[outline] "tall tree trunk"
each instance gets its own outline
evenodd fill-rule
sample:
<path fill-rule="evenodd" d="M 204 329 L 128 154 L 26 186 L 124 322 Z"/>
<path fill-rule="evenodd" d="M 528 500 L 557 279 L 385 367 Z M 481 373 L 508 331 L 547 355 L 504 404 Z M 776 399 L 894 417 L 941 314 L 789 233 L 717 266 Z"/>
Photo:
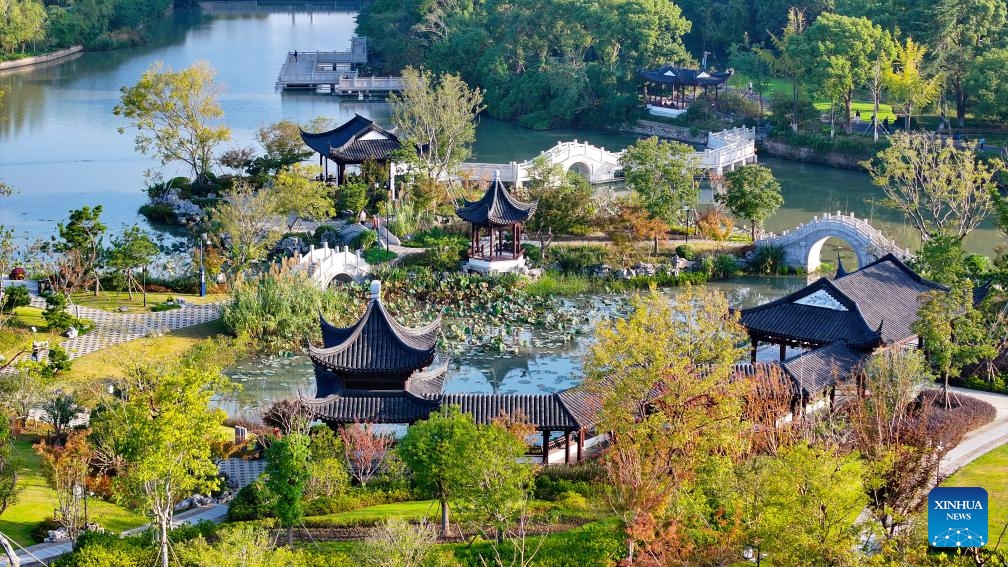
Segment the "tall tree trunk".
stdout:
<path fill-rule="evenodd" d="M 291 547 L 293 546 L 293 526 L 288 526 L 286 535 L 287 543 L 288 546 Z"/>
<path fill-rule="evenodd" d="M 851 134 L 852 132 L 851 110 L 852 104 L 852 95 L 853 93 L 849 91 L 848 93 L 843 96 L 844 100 L 846 113 L 845 120 L 845 130 L 847 134 Z"/>
<path fill-rule="evenodd" d="M 755 242 L 756 238 L 756 223 L 754 219 L 752 222 L 751 220 L 751 237 L 753 242 Z"/>
<path fill-rule="evenodd" d="M 956 102 L 956 112 L 958 124 L 959 127 L 963 127 L 966 113 L 966 96 L 961 79 L 955 79 L 953 82 L 953 87 L 955 92 Z"/>
<path fill-rule="evenodd" d="M 160 551 L 161 567 L 169 567 L 168 531 L 168 523 L 171 521 L 164 517 L 159 520 L 160 544 Z"/>
<path fill-rule="evenodd" d="M 446 497 L 442 496 L 440 504 L 441 504 L 441 530 L 443 536 L 447 536 L 448 532 L 449 522 L 449 513 L 447 501 Z"/>
<path fill-rule="evenodd" d="M 873 95 L 873 113 L 872 118 L 873 136 L 873 140 L 876 144 L 878 141 L 878 126 L 879 120 L 878 116 L 879 110 L 879 102 L 880 94 L 878 90 L 876 90 Z"/>
<path fill-rule="evenodd" d="M 798 83 L 797 79 L 793 79 L 792 82 L 793 97 L 792 120 L 792 128 L 793 132 L 798 133 L 798 102 L 799 90 Z"/>

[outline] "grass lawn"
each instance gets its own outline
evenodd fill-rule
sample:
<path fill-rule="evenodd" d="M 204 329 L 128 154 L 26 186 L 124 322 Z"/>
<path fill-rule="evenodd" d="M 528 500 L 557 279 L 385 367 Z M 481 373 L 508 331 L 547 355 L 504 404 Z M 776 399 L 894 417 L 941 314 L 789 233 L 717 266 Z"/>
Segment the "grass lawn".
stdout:
<path fill-rule="evenodd" d="M 387 518 L 401 518 L 414 521 L 426 517 L 439 521 L 440 515 L 439 504 L 433 500 L 425 500 L 423 501 L 413 501 L 379 505 L 343 512 L 319 516 L 306 517 L 306 523 L 312 523 L 334 525 L 352 524 L 378 522 Z"/>
<path fill-rule="evenodd" d="M 203 340 L 225 332 L 225 327 L 220 319 L 206 323 L 177 330 L 156 338 L 141 339 L 106 348 L 74 360 L 72 367 L 65 379 L 80 384 L 112 377 L 122 377 L 122 366 L 130 362 L 164 360 L 181 355 Z"/>
<path fill-rule="evenodd" d="M 763 93 L 763 95 L 766 99 L 770 99 L 774 93 L 780 92 L 791 95 L 791 84 L 789 80 L 781 78 L 772 78 Z M 751 79 L 742 73 L 736 72 L 728 81 L 729 86 L 742 90 L 746 89 Z"/>
<path fill-rule="evenodd" d="M 13 317 L 0 328 L 0 352 L 7 360 L 25 349 L 30 350 L 32 340 L 47 340 L 51 346 L 61 343 L 65 338 L 58 334 L 48 332 L 48 326 L 42 316 L 43 309 L 26 306 L 15 309 Z M 37 332 L 33 334 L 31 330 L 34 326 Z"/>
<path fill-rule="evenodd" d="M 851 110 L 852 114 L 860 109 L 863 127 L 870 124 L 870 120 L 873 109 L 873 103 L 869 101 L 852 101 Z M 889 104 L 879 104 L 879 121 L 881 122 L 888 118 L 891 124 L 896 120 L 896 116 Z M 816 102 L 814 105 L 816 109 L 825 112 L 829 111 L 830 102 Z M 841 103 L 838 107 L 837 122 L 838 124 L 842 123 L 843 106 Z"/>
<path fill-rule="evenodd" d="M 0 530 L 20 544 L 25 546 L 36 543 L 29 534 L 34 526 L 52 515 L 55 507 L 55 493 L 48 485 L 41 473 L 41 459 L 31 446 L 32 436 L 19 436 L 14 445 L 16 457 L 22 462 L 17 485 L 22 489 L 15 503 L 8 507 L 0 516 Z M 95 521 L 107 529 L 117 532 L 144 524 L 147 520 L 142 516 L 113 504 L 96 499 L 88 501 L 89 521 Z"/>
<path fill-rule="evenodd" d="M 996 538 L 1008 521 L 1008 483 L 1005 482 L 1008 471 L 1008 444 L 1005 444 L 973 461 L 955 473 L 943 483 L 943 486 L 975 486 L 985 488 L 989 496 L 989 507 L 988 511 L 989 525 L 989 538 Z"/>
<path fill-rule="evenodd" d="M 125 307 L 129 313 L 138 313 L 149 312 L 151 306 L 171 298 L 183 298 L 186 302 L 194 304 L 204 304 L 226 299 L 227 294 L 211 294 L 201 297 L 197 294 L 157 293 L 147 293 L 148 308 L 143 308 L 143 294 L 135 293 L 132 300 L 127 292 L 100 291 L 96 297 L 92 292 L 83 291 L 71 294 L 71 301 L 75 304 L 119 313 L 121 307 Z"/>

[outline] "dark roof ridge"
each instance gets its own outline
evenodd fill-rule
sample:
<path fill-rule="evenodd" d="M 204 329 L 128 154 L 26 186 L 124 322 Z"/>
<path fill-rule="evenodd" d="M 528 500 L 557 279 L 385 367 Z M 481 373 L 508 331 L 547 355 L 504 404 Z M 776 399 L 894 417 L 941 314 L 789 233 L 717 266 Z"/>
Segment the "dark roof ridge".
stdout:
<path fill-rule="evenodd" d="M 349 331 L 339 344 L 328 347 L 319 347 L 309 344 L 309 350 L 312 355 L 321 356 L 338 353 L 350 347 L 363 331 L 377 310 L 378 315 L 377 324 L 387 326 L 394 340 L 405 349 L 417 353 L 427 353 L 431 348 L 411 343 L 407 338 L 414 339 L 429 339 L 431 335 L 437 332 L 441 323 L 440 314 L 434 322 L 418 329 L 411 329 L 400 324 L 387 312 L 379 299 L 375 298 L 370 301 L 367 309 L 364 314 L 352 327 L 344 328 L 334 327 L 343 331 Z"/>
<path fill-rule="evenodd" d="M 916 281 L 937 290 L 949 291 L 949 287 L 923 277 L 911 268 L 903 261 L 892 252 L 888 252 L 883 256 L 856 270 L 836 279 L 842 279 L 846 277 L 883 263 L 890 263 L 896 266 Z"/>

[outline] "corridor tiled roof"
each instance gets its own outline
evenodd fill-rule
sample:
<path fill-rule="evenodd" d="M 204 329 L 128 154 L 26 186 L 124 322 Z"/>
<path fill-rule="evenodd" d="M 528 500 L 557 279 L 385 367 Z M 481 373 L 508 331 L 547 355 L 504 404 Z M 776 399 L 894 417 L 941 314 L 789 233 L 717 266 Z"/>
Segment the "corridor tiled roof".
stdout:
<path fill-rule="evenodd" d="M 401 147 L 401 142 L 396 135 L 378 126 L 371 120 L 355 113 L 354 118 L 334 129 L 326 132 L 312 133 L 300 131 L 303 142 L 317 153 L 345 163 L 361 163 L 368 160 L 381 161 L 387 159 L 388 155 Z"/>
<path fill-rule="evenodd" d="M 465 221 L 482 226 L 488 225 L 501 226 L 526 222 L 535 211 L 537 203 L 524 203 L 517 200 L 507 191 L 499 177 L 496 177 L 479 201 L 465 201 L 464 205 L 456 209 L 457 215 Z"/>
<path fill-rule="evenodd" d="M 639 76 L 648 82 L 678 86 L 697 86 L 702 87 L 720 85 L 726 82 L 733 74 L 733 70 L 730 69 L 724 72 L 706 71 L 665 65 L 653 70 L 642 70 L 638 72 Z"/>
<path fill-rule="evenodd" d="M 852 349 L 842 343 L 833 343 L 804 353 L 799 356 L 780 364 L 805 396 L 814 396 L 839 380 L 844 379 L 857 370 L 870 354 L 866 352 Z"/>

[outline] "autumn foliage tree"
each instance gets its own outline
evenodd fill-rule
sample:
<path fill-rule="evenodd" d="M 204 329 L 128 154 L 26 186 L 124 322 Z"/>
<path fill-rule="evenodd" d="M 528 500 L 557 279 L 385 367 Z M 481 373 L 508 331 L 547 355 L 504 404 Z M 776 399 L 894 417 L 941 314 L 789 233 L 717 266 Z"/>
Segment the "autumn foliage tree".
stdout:
<path fill-rule="evenodd" d="M 366 485 L 369 480 L 380 471 L 382 463 L 392 444 L 392 437 L 375 432 L 373 425 L 368 423 L 357 423 L 340 428 L 340 435 L 343 442 L 344 455 L 351 475 L 360 485 Z"/>

